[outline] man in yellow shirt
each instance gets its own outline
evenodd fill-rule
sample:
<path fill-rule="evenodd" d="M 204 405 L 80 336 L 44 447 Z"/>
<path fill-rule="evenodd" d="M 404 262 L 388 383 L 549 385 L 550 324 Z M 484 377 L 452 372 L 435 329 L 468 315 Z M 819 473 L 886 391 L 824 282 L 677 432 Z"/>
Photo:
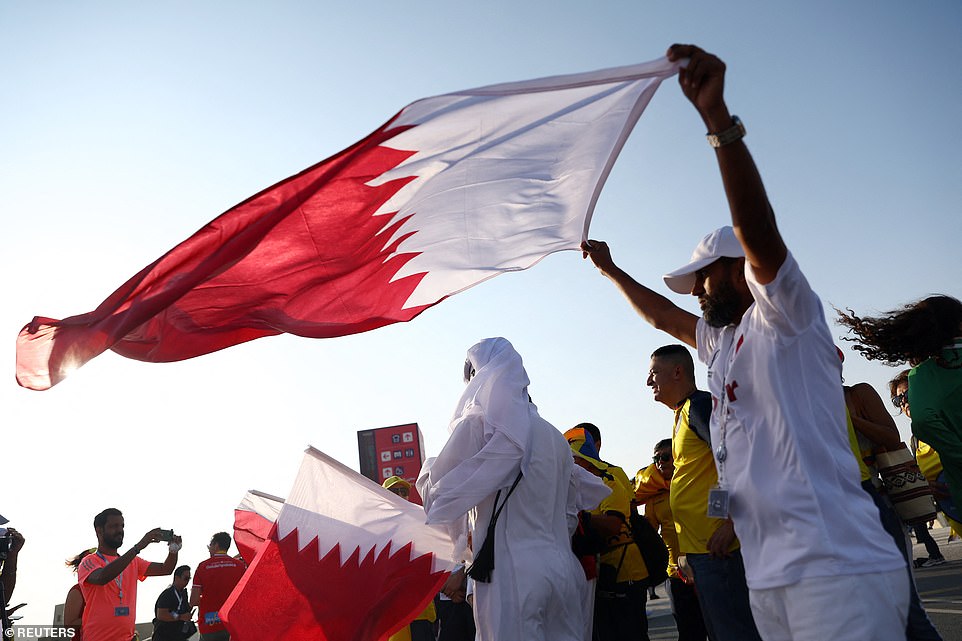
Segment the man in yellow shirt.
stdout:
<path fill-rule="evenodd" d="M 579 465 L 593 467 L 612 493 L 590 514 L 597 515 L 615 516 L 621 521 L 618 531 L 607 538 L 607 549 L 601 553 L 598 580 L 595 593 L 595 604 L 593 622 L 593 637 L 599 641 L 619 641 L 625 639 L 648 640 L 648 622 L 645 608 L 647 596 L 646 581 L 648 572 L 638 547 L 634 542 L 628 521 L 633 493 L 630 481 L 622 468 L 599 459 L 600 430 L 594 424 L 582 423 L 564 434 L 571 446 Z"/>
<path fill-rule="evenodd" d="M 672 439 L 674 470 L 670 486 L 670 505 L 678 537 L 680 554 L 684 555 L 693 573 L 701 610 L 709 635 L 713 641 L 761 641 L 751 611 L 743 561 L 731 519 L 712 518 L 707 515 L 708 493 L 719 482 L 710 442 L 709 423 L 712 407 L 711 394 L 696 389 L 693 360 L 688 349 L 681 345 L 668 345 L 653 351 L 646 385 L 652 389 L 654 399 L 674 410 L 675 416 Z"/>
<path fill-rule="evenodd" d="M 655 444 L 653 463 L 638 471 L 634 480 L 635 498 L 637 504 L 645 506 L 645 517 L 661 535 L 669 552 L 668 579 L 668 593 L 672 614 L 675 620 L 678 633 L 678 641 L 706 641 L 707 634 L 697 595 L 692 582 L 681 573 L 678 566 L 679 548 L 678 537 L 670 505 L 670 484 L 674 471 L 671 439 L 665 439 Z"/>

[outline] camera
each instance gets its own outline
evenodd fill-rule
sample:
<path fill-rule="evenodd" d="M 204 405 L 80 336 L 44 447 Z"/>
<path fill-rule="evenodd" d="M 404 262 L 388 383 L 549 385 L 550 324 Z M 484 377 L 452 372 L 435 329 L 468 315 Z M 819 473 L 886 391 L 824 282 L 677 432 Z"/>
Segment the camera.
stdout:
<path fill-rule="evenodd" d="M 0 560 L 7 560 L 10 549 L 11 541 L 11 535 L 5 531 L 0 537 Z"/>
<path fill-rule="evenodd" d="M 171 542 L 173 538 L 174 534 L 172 529 L 167 530 L 161 529 L 158 535 L 159 540 L 165 542 Z"/>

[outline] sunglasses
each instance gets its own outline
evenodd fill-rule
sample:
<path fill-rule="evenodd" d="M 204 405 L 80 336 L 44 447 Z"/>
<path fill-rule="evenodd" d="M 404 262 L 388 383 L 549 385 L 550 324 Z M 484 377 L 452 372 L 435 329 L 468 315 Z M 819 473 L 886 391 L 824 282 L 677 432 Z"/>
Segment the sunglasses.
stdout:
<path fill-rule="evenodd" d="M 656 455 L 652 459 L 654 463 L 663 462 L 669 462 L 673 460 L 672 454 L 668 453 Z"/>
<path fill-rule="evenodd" d="M 892 396 L 891 401 L 894 406 L 899 409 L 908 404 L 907 396 L 907 392 L 906 392 Z"/>

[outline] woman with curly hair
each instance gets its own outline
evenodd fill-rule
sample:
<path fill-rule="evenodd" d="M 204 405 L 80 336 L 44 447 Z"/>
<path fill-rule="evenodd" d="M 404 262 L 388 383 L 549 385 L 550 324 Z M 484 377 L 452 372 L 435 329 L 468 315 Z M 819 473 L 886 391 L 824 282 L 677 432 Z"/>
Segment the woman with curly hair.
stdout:
<path fill-rule="evenodd" d="M 850 309 L 847 313 L 839 311 L 839 322 L 856 336 L 848 339 L 856 343 L 854 348 L 870 360 L 882 360 L 891 365 L 910 364 L 912 368 L 908 376 L 907 400 L 911 407 L 912 432 L 920 440 L 931 445 L 940 455 L 950 494 L 962 497 L 962 302 L 949 296 L 940 295 L 929 297 L 877 317 L 859 317 Z"/>
<path fill-rule="evenodd" d="M 955 498 L 950 494 L 944 471 L 944 467 L 938 453 L 928 444 L 914 436 L 911 444 L 920 470 L 928 481 L 939 509 L 947 519 L 954 534 L 962 533 L 962 512 L 957 508 Z M 910 370 L 900 371 L 889 383 L 892 404 L 897 406 L 899 411 L 911 419 L 912 415 L 907 393 L 909 388 L 908 377 Z M 915 526 L 917 538 L 925 545 L 930 559 L 935 559 L 937 564 L 942 555 L 923 524 Z"/>

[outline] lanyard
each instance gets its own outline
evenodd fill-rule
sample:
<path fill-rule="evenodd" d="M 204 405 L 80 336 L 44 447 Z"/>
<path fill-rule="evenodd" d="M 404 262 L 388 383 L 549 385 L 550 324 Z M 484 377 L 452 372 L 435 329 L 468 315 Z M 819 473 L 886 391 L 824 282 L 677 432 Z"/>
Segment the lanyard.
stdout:
<path fill-rule="evenodd" d="M 118 576 L 113 579 L 114 582 L 118 589 L 118 598 L 122 603 L 123 597 L 123 575 L 125 571 L 124 569 Z M 104 561 L 105 565 L 109 563 L 101 552 L 97 551 L 96 554 L 100 559 Z"/>
<path fill-rule="evenodd" d="M 727 360 L 722 378 L 722 384 L 720 392 L 719 443 L 714 452 L 717 463 L 718 479 L 718 487 L 724 487 L 724 476 L 725 462 L 727 458 L 727 450 L 726 443 L 729 399 L 729 393 L 727 380 L 731 365 L 735 355 L 732 351 L 733 344 L 737 330 L 737 326 L 730 332 L 723 332 L 722 343 L 715 357 L 724 356 Z"/>

